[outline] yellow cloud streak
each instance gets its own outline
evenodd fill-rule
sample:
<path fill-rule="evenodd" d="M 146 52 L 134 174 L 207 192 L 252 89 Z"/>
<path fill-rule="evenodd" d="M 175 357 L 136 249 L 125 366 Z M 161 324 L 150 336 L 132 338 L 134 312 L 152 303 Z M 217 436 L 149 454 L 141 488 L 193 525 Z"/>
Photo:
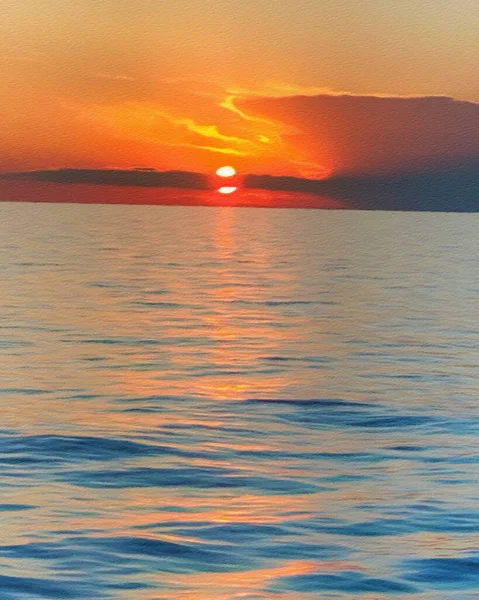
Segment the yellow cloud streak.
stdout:
<path fill-rule="evenodd" d="M 202 136 L 240 145 L 251 145 L 252 141 L 242 138 L 221 134 L 218 130 L 217 126 L 213 125 L 203 125 L 197 124 L 192 118 L 175 117 L 167 113 L 162 113 L 162 116 L 171 122 L 176 125 L 184 126 L 188 130 Z"/>
<path fill-rule="evenodd" d="M 288 126 L 282 122 L 269 119 L 256 115 L 246 113 L 236 106 L 235 100 L 239 98 L 264 97 L 264 95 L 257 92 L 251 92 L 247 90 L 231 90 L 223 101 L 220 102 L 220 106 L 236 114 L 246 121 L 259 124 L 261 126 L 268 126 L 269 130 L 267 136 L 263 133 L 259 133 L 256 138 L 264 144 L 274 144 L 275 152 L 279 159 L 288 163 L 298 170 L 301 175 L 307 177 L 323 177 L 329 175 L 330 171 L 326 169 L 321 165 L 315 162 L 297 148 L 293 148 L 284 139 L 285 134 L 297 134 L 301 132 Z M 280 84 L 274 84 L 274 88 L 278 96 L 291 94 L 293 91 L 298 92 L 300 87 Z M 311 96 L 313 90 L 309 88 Z"/>
<path fill-rule="evenodd" d="M 175 147 L 181 147 L 190 148 L 209 151 L 219 153 L 238 156 L 248 156 L 248 153 L 238 150 L 230 148 L 222 148 L 211 146 L 207 146 L 203 145 L 184 142 L 179 143 L 169 142 L 163 140 L 158 142 L 159 144 L 164 145 Z"/>
<path fill-rule="evenodd" d="M 104 129 L 108 129 L 118 138 L 212 153 L 248 158 L 273 160 L 279 165 L 289 165 L 302 176 L 323 176 L 327 174 L 323 166 L 317 163 L 303 150 L 294 146 L 286 136 L 302 133 L 300 131 L 280 121 L 258 115 L 247 113 L 236 105 L 237 100 L 268 96 L 277 97 L 307 92 L 311 95 L 319 92 L 320 88 L 302 88 L 293 85 L 276 83 L 266 85 L 264 89 L 254 91 L 243 89 L 230 89 L 226 91 L 226 97 L 216 104 L 241 118 L 247 125 L 240 136 L 227 134 L 220 130 L 218 125 L 201 123 L 189 116 L 178 115 L 160 105 L 150 103 L 130 102 L 119 105 L 84 105 L 75 107 L 82 118 L 98 124 Z M 328 93 L 323 87 L 322 92 Z"/>
<path fill-rule="evenodd" d="M 160 106 L 137 103 L 129 103 L 124 105 L 114 106 L 103 106 L 99 105 L 76 107 L 81 117 L 94 122 L 113 131 L 117 137 L 170 146 L 190 148 L 231 155 L 246 156 L 257 154 L 260 149 L 253 141 L 245 138 L 221 133 L 216 125 L 204 124 L 197 123 L 193 118 L 174 115 Z M 223 145 L 202 144 L 184 138 L 188 134 L 216 141 Z"/>

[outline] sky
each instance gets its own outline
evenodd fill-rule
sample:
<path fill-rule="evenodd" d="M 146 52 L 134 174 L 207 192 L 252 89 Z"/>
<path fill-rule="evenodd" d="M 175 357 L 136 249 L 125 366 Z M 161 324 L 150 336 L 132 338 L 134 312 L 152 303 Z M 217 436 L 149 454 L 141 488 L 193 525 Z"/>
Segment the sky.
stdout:
<path fill-rule="evenodd" d="M 394 3 L 389 0 L 267 0 L 79 0 L 73 4 L 49 0 L 4 0 L 0 9 L 0 74 L 2 85 L 0 171 L 70 167 L 87 168 L 124 168 L 145 167 L 211 172 L 223 164 L 233 164 L 239 171 L 317 177 L 333 174 L 396 171 L 477 160 L 479 156 L 479 87 L 476 80 L 479 61 L 479 5 L 476 0 L 403 0 Z"/>

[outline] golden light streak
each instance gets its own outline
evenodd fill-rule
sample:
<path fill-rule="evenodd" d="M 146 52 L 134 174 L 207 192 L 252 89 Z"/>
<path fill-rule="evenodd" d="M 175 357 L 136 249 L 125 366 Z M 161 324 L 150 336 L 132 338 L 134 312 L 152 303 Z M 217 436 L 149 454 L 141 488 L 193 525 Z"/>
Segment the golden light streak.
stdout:
<path fill-rule="evenodd" d="M 244 157 L 250 155 L 246 152 L 242 151 L 231 148 L 221 148 L 212 146 L 208 146 L 199 144 L 189 143 L 184 142 L 180 143 L 169 142 L 161 140 L 157 140 L 156 143 L 169 146 L 181 148 L 190 148 L 231 155 Z"/>
<path fill-rule="evenodd" d="M 258 154 L 259 146 L 247 138 L 222 133 L 216 125 L 198 123 L 193 118 L 175 115 L 160 106 L 140 103 L 126 103 L 119 105 L 111 105 L 69 106 L 78 112 L 80 117 L 110 129 L 118 137 L 143 142 L 153 143 L 175 147 L 183 147 L 237 156 L 249 156 Z M 202 138 L 216 141 L 219 145 L 204 144 L 200 143 Z M 199 140 L 187 138 L 192 136 L 197 136 Z"/>
<path fill-rule="evenodd" d="M 273 127 L 275 130 L 282 129 L 285 127 L 282 123 L 264 118 L 259 116 L 249 115 L 240 109 L 235 105 L 235 99 L 241 95 L 238 94 L 229 94 L 219 105 L 223 108 L 230 111 L 235 113 L 240 116 L 243 120 L 266 124 Z"/>
<path fill-rule="evenodd" d="M 303 151 L 284 140 L 286 135 L 301 133 L 296 129 L 280 121 L 277 121 L 256 115 L 246 113 L 235 105 L 235 100 L 243 98 L 248 99 L 267 96 L 266 92 L 263 96 L 258 92 L 251 92 L 239 89 L 231 93 L 220 103 L 221 107 L 234 113 L 251 125 L 256 124 L 262 129 L 256 135 L 256 139 L 263 144 L 267 144 L 272 147 L 273 154 L 277 157 L 278 162 L 288 163 L 303 177 L 323 178 L 331 174 L 331 170 L 313 160 Z M 270 84 L 272 91 L 268 97 L 281 97 L 293 92 L 305 91 L 305 89 L 285 84 Z M 317 92 L 321 88 L 308 88 L 309 95 L 313 95 L 313 90 Z M 264 148 L 261 154 L 265 155 Z M 267 135 L 263 130 L 267 129 Z"/>

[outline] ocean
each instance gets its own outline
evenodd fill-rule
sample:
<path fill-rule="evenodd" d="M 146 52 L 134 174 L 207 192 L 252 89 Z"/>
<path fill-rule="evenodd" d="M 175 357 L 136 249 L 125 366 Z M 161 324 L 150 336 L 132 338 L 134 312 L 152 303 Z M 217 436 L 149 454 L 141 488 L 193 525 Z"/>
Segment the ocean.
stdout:
<path fill-rule="evenodd" d="M 478 348 L 479 344 L 479 215 L 201 207 L 1 203 L 0 208 L 0 341 L 2 373 L 0 395 L 0 599 L 265 600 L 361 599 L 470 600 L 479 598 Z"/>

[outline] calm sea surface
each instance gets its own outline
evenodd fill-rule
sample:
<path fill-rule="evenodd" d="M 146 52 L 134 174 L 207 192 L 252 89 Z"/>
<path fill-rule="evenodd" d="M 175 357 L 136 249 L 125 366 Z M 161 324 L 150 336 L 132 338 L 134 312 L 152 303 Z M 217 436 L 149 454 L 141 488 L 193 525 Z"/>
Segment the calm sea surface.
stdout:
<path fill-rule="evenodd" d="M 479 215 L 210 208 L 0 204 L 1 391 L 0 398 L 0 599 L 72 598 L 134 600 L 260 600 L 364 599 L 471 600 L 479 598 L 479 465 L 478 461 Z"/>

